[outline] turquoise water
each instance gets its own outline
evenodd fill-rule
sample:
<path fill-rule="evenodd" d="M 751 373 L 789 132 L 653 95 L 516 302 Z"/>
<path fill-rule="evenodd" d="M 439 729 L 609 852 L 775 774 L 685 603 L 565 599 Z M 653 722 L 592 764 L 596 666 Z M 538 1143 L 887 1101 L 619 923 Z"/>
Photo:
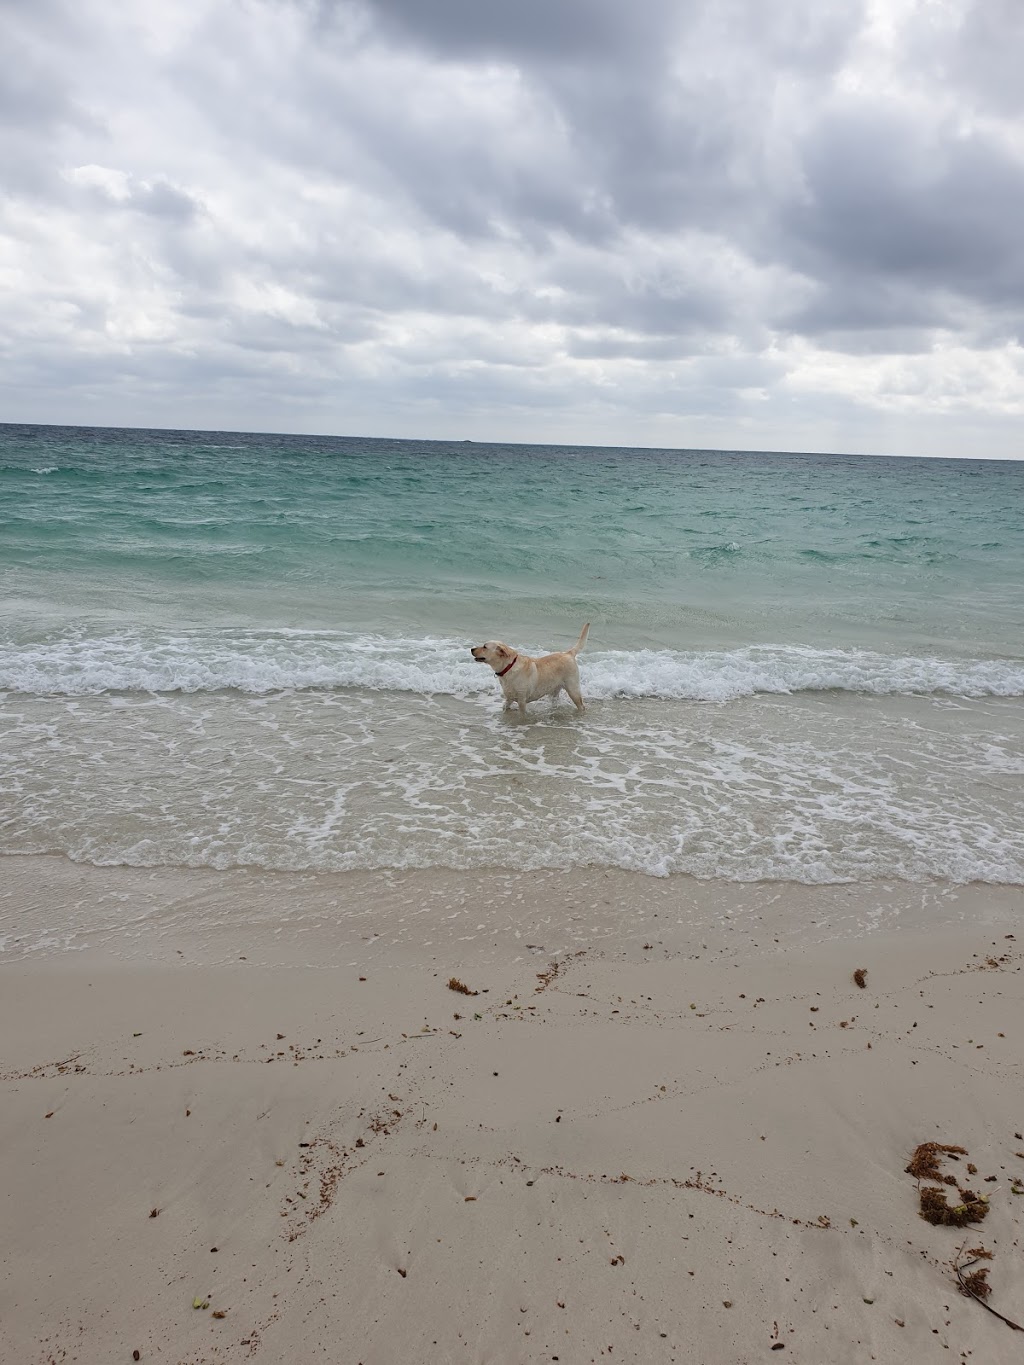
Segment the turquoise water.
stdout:
<path fill-rule="evenodd" d="M 0 426 L 0 766 L 0 852 L 57 852 L 99 863 L 288 867 L 613 865 L 736 879 L 857 880 L 880 876 L 1024 881 L 1024 464 L 708 452 L 559 448 L 203 433 Z M 581 668 L 588 713 L 540 702 L 523 721 L 502 714 L 495 679 L 470 661 L 468 645 L 496 637 L 534 653 L 570 644 L 586 619 L 593 624 Z"/>

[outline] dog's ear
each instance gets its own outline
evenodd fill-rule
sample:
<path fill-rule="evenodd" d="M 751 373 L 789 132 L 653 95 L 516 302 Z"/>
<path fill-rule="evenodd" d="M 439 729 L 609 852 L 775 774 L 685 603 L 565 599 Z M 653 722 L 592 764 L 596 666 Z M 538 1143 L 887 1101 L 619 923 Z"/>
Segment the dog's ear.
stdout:
<path fill-rule="evenodd" d="M 504 658 L 509 657 L 511 651 L 503 645 L 499 645 L 496 650 L 499 657 Z"/>

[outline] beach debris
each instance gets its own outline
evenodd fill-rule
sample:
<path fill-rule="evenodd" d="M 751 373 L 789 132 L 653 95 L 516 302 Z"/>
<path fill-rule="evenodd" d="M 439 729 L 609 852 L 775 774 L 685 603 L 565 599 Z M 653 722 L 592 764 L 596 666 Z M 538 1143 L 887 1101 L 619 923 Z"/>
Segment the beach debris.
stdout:
<path fill-rule="evenodd" d="M 961 1203 L 951 1206 L 947 1199 L 947 1190 L 929 1185 L 919 1185 L 919 1215 L 934 1225 L 964 1226 L 982 1221 L 989 1213 L 988 1195 L 979 1195 L 969 1189 L 960 1187 L 957 1176 L 943 1174 L 939 1166 L 939 1158 L 967 1156 L 967 1148 L 957 1145 L 932 1142 L 919 1144 L 905 1170 L 919 1181 L 932 1181 L 957 1188 Z"/>
<path fill-rule="evenodd" d="M 451 976 L 447 984 L 449 990 L 469 996 L 474 996 L 480 993 L 472 989 L 457 977 Z"/>
<path fill-rule="evenodd" d="M 193 1301 L 192 1306 L 193 1310 L 209 1309 L 209 1301 L 200 1296 L 196 1296 Z"/>
<path fill-rule="evenodd" d="M 555 960 L 551 961 L 546 971 L 536 974 L 536 978 L 539 983 L 535 988 L 534 994 L 541 993 L 550 987 L 570 964 L 584 956 L 587 950 L 580 949 L 561 960 Z"/>
<path fill-rule="evenodd" d="M 982 1259 L 991 1260 L 993 1254 L 981 1245 L 964 1252 L 962 1246 L 951 1263 L 962 1294 L 973 1299 L 1013 1330 L 1024 1331 L 1024 1326 L 1005 1316 L 986 1302 L 992 1291 L 987 1279 L 990 1268 L 986 1266 L 965 1274 Z M 964 1254 L 971 1259 L 964 1261 L 960 1259 Z"/>
<path fill-rule="evenodd" d="M 158 1217 L 161 1211 L 160 1207 L 153 1207 L 150 1211 L 148 1216 L 152 1219 Z"/>
<path fill-rule="evenodd" d="M 982 1221 L 989 1213 L 988 1196 L 980 1196 L 968 1189 L 959 1189 L 961 1203 L 952 1207 L 948 1204 L 945 1190 L 926 1185 L 919 1191 L 920 1216 L 934 1225 L 964 1226 Z"/>
<path fill-rule="evenodd" d="M 863 968 L 858 968 L 853 973 L 853 979 L 856 985 L 862 989 L 866 989 L 867 979 L 867 969 Z"/>
<path fill-rule="evenodd" d="M 920 1216 L 935 1225 L 962 1226 L 982 1221 L 989 1213 L 989 1195 L 978 1195 L 969 1189 L 960 1187 L 957 1178 L 942 1175 L 938 1161 L 945 1156 L 955 1160 L 968 1154 L 966 1148 L 956 1145 L 929 1142 L 918 1145 L 905 1171 L 919 1179 L 937 1181 L 956 1187 L 962 1203 L 951 1207 L 947 1199 L 948 1189 L 933 1185 L 919 1186 Z M 1024 1327 L 992 1308 L 986 1301 L 992 1291 L 988 1281 L 990 1267 L 984 1266 L 974 1270 L 980 1260 L 993 1260 L 993 1253 L 980 1244 L 964 1252 L 965 1241 L 950 1262 L 961 1293 L 975 1301 L 1014 1330 L 1024 1331 Z M 974 1163 L 965 1162 L 968 1172 L 974 1174 L 977 1169 Z"/>
<path fill-rule="evenodd" d="M 989 1268 L 985 1267 L 974 1271 L 970 1274 L 962 1277 L 961 1282 L 961 1292 L 966 1296 L 971 1297 L 988 1298 L 993 1290 L 987 1281 Z"/>
<path fill-rule="evenodd" d="M 132 1353 L 132 1360 L 138 1362 L 141 1358 L 141 1354 L 138 1349 L 134 1349 Z"/>
<path fill-rule="evenodd" d="M 226 1310 L 216 1310 L 210 1315 L 215 1319 L 224 1319 L 226 1316 Z"/>
<path fill-rule="evenodd" d="M 968 1154 L 965 1147 L 929 1141 L 917 1146 L 905 1171 L 919 1180 L 933 1180 L 941 1183 L 944 1179 L 938 1165 L 939 1158 L 944 1155 L 956 1156 Z"/>

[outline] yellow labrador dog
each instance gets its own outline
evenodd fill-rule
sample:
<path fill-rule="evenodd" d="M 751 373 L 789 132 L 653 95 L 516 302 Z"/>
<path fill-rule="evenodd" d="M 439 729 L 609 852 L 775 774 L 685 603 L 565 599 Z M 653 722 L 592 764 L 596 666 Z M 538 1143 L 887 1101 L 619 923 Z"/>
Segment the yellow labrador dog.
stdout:
<path fill-rule="evenodd" d="M 586 641 L 590 622 L 584 625 L 577 643 L 569 649 L 536 658 L 514 650 L 501 642 L 491 641 L 470 649 L 474 660 L 489 665 L 500 680 L 505 699 L 503 709 L 508 712 L 516 702 L 522 715 L 526 712 L 526 704 L 545 696 L 556 696 L 564 688 L 579 712 L 584 709 L 576 657 Z"/>

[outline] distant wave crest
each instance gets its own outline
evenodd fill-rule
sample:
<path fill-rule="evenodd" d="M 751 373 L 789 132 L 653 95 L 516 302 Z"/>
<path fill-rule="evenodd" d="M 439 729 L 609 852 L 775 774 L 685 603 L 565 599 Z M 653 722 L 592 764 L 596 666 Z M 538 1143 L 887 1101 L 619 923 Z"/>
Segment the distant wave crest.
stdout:
<path fill-rule="evenodd" d="M 492 674 L 469 659 L 468 642 L 429 637 L 420 639 L 303 631 L 194 633 L 148 637 L 129 630 L 100 637 L 69 635 L 38 642 L 0 642 L 0 690 L 24 694 L 80 696 L 110 692 L 187 693 L 232 690 L 258 695 L 288 690 L 363 688 L 379 691 L 430 693 L 467 697 L 496 691 Z M 707 651 L 640 650 L 587 652 L 580 661 L 588 698 L 672 699 L 721 703 L 758 694 L 784 694 L 833 690 L 874 695 L 1024 696 L 1024 659 L 949 659 L 782 645 Z"/>

